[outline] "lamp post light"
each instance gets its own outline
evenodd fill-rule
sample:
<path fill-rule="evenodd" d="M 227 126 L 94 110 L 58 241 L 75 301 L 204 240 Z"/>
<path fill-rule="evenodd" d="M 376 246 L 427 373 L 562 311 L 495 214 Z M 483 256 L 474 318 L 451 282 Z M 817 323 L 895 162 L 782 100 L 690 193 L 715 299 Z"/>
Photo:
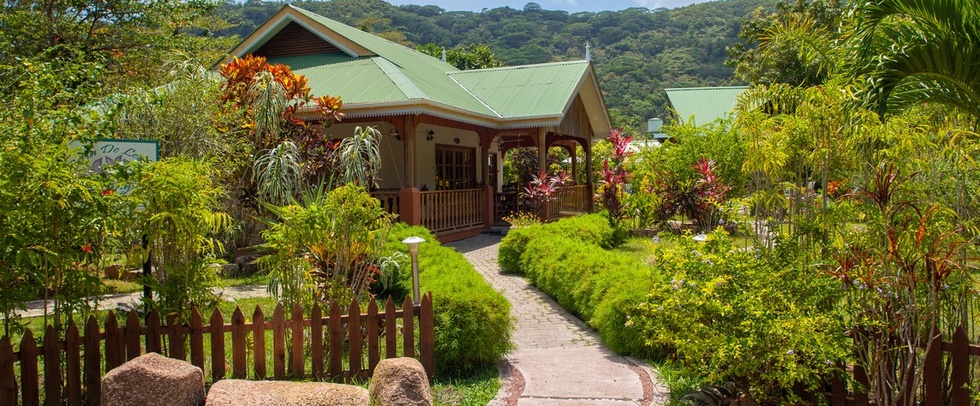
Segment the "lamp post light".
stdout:
<path fill-rule="evenodd" d="M 418 249 L 421 243 L 426 241 L 422 238 L 417 236 L 411 236 L 402 241 L 402 242 L 408 246 L 411 257 L 413 285 L 413 304 L 417 307 L 420 303 L 420 287 L 418 269 Z"/>

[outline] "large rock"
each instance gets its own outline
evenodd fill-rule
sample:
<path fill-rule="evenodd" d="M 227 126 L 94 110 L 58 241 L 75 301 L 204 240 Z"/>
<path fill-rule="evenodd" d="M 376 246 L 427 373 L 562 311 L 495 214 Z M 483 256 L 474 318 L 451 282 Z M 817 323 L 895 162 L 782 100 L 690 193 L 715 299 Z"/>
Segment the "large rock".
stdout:
<path fill-rule="evenodd" d="M 204 401 L 205 393 L 204 376 L 202 370 L 184 361 L 165 357 L 156 353 L 147 353 L 123 364 L 107 373 L 102 382 L 101 405 L 106 406 L 126 406 L 133 405 L 156 406 L 198 406 Z"/>
<path fill-rule="evenodd" d="M 370 385 L 370 394 L 376 406 L 430 406 L 434 403 L 426 373 L 420 362 L 413 358 L 393 358 L 381 361 L 375 368 Z"/>
<path fill-rule="evenodd" d="M 347 406 L 370 406 L 370 400 L 367 390 L 361 387 L 329 383 L 311 382 L 269 381 L 253 381 L 230 379 L 216 382 L 211 387 L 208 393 L 205 405 L 210 406 Z"/>

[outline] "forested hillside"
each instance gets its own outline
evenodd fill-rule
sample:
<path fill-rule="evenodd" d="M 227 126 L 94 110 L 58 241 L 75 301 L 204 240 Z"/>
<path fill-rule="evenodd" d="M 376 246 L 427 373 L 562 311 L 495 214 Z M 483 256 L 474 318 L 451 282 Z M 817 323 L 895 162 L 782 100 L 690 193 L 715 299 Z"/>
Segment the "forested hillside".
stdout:
<path fill-rule="evenodd" d="M 461 45 L 487 44 L 506 65 L 514 65 L 578 59 L 584 58 L 586 42 L 591 45 L 591 52 L 615 124 L 639 128 L 646 118 L 663 116 L 667 103 L 663 88 L 738 84 L 732 77 L 732 69 L 724 65 L 727 47 L 735 42 L 742 22 L 760 7 L 773 8 L 776 0 L 729 0 L 698 4 L 676 9 L 660 9 L 632 8 L 620 11 L 570 13 L 543 9 L 535 3 L 529 3 L 521 10 L 506 7 L 485 9 L 481 12 L 449 11 L 436 6 L 393 6 L 381 0 L 335 0 L 331 1 L 297 1 L 294 5 L 408 45 L 433 43 L 449 48 Z M 250 1 L 245 3 L 228 2 L 217 9 L 218 15 L 235 25 L 215 34 L 245 36 L 278 10 L 283 3 Z"/>

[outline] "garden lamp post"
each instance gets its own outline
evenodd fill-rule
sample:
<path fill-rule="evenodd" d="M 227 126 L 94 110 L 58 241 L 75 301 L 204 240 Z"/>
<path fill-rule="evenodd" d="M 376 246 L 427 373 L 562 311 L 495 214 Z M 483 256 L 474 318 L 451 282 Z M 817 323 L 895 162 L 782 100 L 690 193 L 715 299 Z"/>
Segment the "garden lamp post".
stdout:
<path fill-rule="evenodd" d="M 412 270 L 413 296 L 413 304 L 417 307 L 420 303 L 420 292 L 418 268 L 418 249 L 421 243 L 425 241 L 423 238 L 416 236 L 411 236 L 402 241 L 402 242 L 408 246 L 411 257 Z"/>

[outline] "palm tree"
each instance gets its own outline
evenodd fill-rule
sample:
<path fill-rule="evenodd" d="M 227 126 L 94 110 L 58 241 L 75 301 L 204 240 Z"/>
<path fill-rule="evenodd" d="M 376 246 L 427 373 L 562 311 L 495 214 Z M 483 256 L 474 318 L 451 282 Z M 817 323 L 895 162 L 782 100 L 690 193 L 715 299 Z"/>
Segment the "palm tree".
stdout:
<path fill-rule="evenodd" d="M 855 26 L 850 40 L 857 52 L 853 68 L 856 75 L 868 75 L 865 99 L 880 115 L 901 111 L 911 106 L 927 102 L 939 103 L 961 110 L 980 122 L 980 14 L 980 0 L 859 0 L 852 14 Z"/>

